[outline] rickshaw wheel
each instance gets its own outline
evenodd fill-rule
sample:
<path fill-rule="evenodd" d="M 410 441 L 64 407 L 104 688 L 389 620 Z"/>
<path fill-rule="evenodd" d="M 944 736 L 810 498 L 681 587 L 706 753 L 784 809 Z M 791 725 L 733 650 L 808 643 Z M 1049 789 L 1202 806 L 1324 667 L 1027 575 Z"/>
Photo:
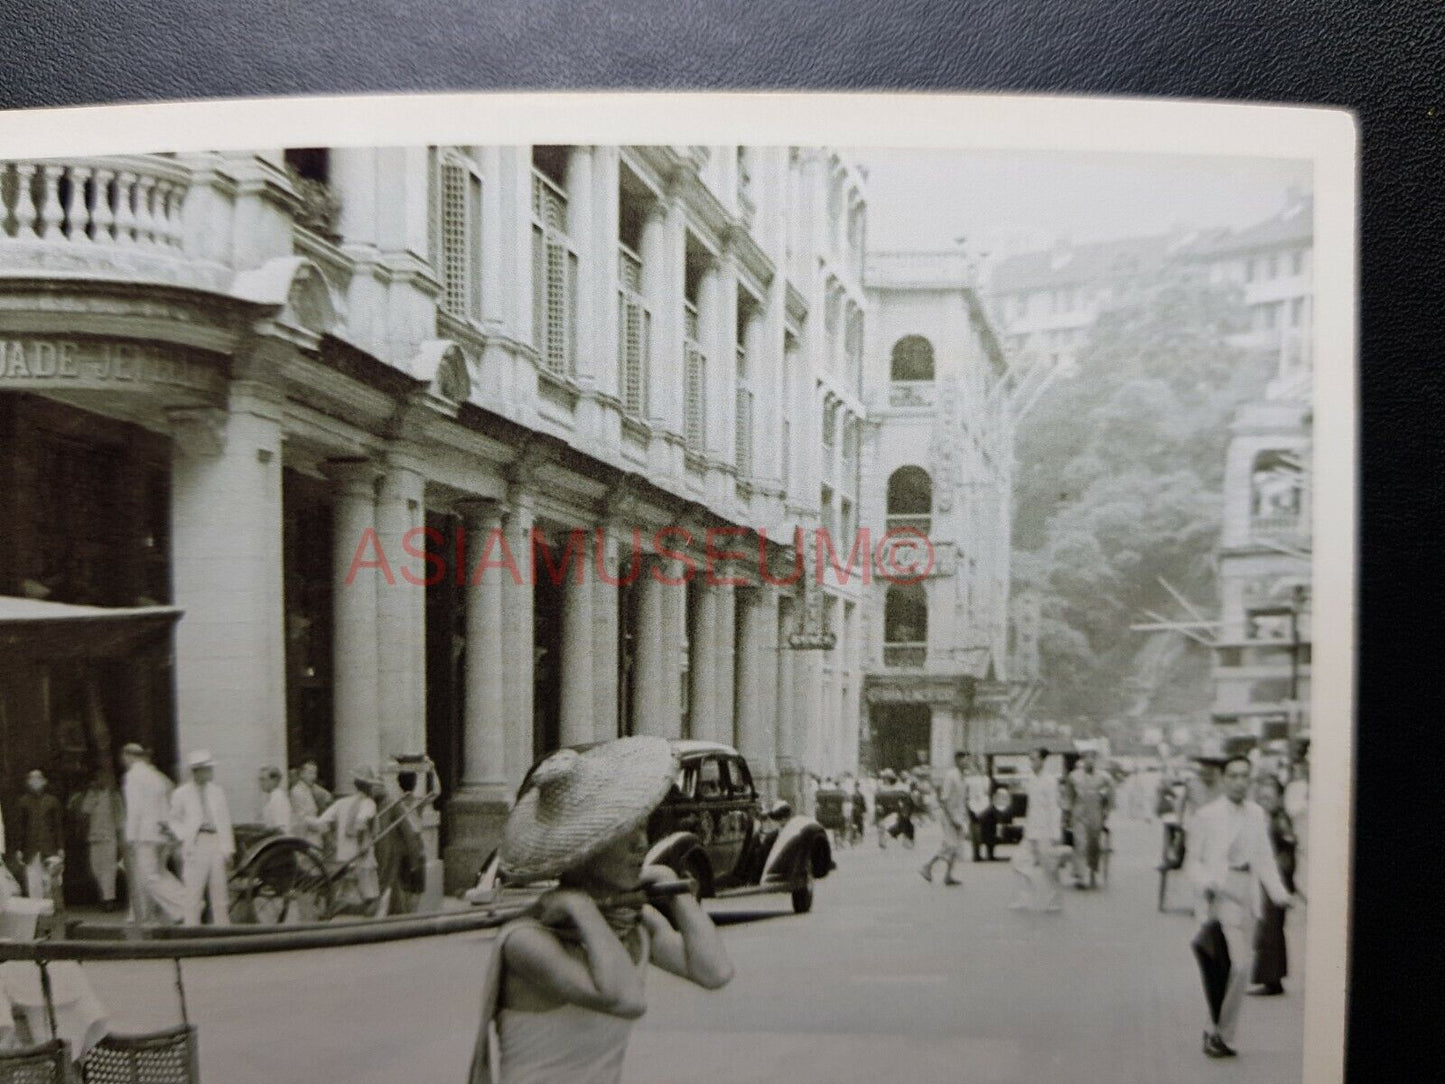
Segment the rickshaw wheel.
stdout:
<path fill-rule="evenodd" d="M 330 879 L 321 857 L 310 846 L 267 847 L 253 860 L 247 885 L 243 894 L 254 922 L 263 925 L 324 921 L 330 917 L 333 903 Z"/>

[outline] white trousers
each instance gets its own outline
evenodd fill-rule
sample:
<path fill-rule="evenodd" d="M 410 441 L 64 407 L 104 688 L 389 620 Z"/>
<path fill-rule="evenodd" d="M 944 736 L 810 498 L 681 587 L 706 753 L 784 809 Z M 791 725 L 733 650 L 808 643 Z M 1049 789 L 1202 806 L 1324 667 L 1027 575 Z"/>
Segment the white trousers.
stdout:
<path fill-rule="evenodd" d="M 1222 1004 L 1217 1029 L 1219 1036 L 1226 1045 L 1234 1046 L 1239 1018 L 1253 971 L 1257 920 L 1248 909 L 1232 900 L 1221 900 L 1215 909 L 1224 933 L 1230 956 L 1231 969 Z"/>
<path fill-rule="evenodd" d="M 230 925 L 230 905 L 226 862 L 214 833 L 200 833 L 185 852 L 183 860 L 183 922 L 187 925 L 201 925 L 205 899 L 209 898 L 213 925 Z"/>
<path fill-rule="evenodd" d="M 52 878 L 45 868 L 42 858 L 37 854 L 31 857 L 25 868 L 26 878 L 26 895 L 33 899 L 45 899 L 50 898 L 52 887 Z"/>
<path fill-rule="evenodd" d="M 180 921 L 184 913 L 184 890 L 182 884 L 163 867 L 160 855 L 162 845 L 158 843 L 137 843 L 129 849 L 128 869 L 132 914 L 136 921 L 143 924 Z"/>
<path fill-rule="evenodd" d="M 115 840 L 89 843 L 89 867 L 96 881 L 102 900 L 108 904 L 116 899 L 117 866 L 117 850 Z"/>

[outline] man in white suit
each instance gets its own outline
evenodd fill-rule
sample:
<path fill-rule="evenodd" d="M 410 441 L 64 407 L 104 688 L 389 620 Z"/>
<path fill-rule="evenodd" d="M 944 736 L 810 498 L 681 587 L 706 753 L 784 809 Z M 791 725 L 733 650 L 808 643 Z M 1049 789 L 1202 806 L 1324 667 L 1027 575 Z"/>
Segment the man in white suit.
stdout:
<path fill-rule="evenodd" d="M 145 924 L 162 921 L 179 922 L 182 916 L 182 887 L 164 867 L 163 854 L 170 842 L 169 825 L 171 780 L 152 765 L 149 752 L 139 744 L 129 743 L 122 748 L 122 759 L 126 768 L 123 783 L 123 798 L 125 809 L 124 839 L 127 871 L 133 916 L 138 923 Z"/>
<path fill-rule="evenodd" d="M 1228 946 L 1231 968 L 1217 1027 L 1211 1024 L 1204 1034 L 1203 1053 L 1214 1058 L 1231 1057 L 1240 1012 L 1253 968 L 1256 926 L 1261 913 L 1261 888 L 1281 907 L 1289 906 L 1293 898 L 1280 876 L 1268 834 L 1266 817 L 1261 807 L 1245 798 L 1252 778 L 1249 760 L 1241 755 L 1225 762 L 1222 795 L 1200 809 L 1189 832 L 1187 869 L 1198 898 L 1196 913 L 1202 923 L 1218 918 Z"/>
<path fill-rule="evenodd" d="M 228 865 L 235 848 L 227 799 L 221 787 L 213 781 L 214 760 L 209 752 L 195 750 L 187 759 L 193 780 L 177 787 L 171 799 L 170 826 L 181 846 L 184 895 L 184 924 L 200 926 L 205 902 L 209 897 L 213 925 L 229 925 Z"/>

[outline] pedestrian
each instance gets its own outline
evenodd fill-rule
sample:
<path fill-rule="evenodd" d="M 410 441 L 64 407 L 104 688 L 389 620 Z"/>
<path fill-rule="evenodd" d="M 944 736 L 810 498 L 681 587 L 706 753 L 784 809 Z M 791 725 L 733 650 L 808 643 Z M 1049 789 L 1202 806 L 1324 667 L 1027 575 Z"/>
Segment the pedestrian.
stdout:
<path fill-rule="evenodd" d="M 863 842 L 866 834 L 867 799 L 860 780 L 856 777 L 851 781 L 850 796 L 850 806 L 849 813 L 851 842 L 855 844 Z"/>
<path fill-rule="evenodd" d="M 205 904 L 209 902 L 212 925 L 230 925 L 228 869 L 235 847 L 228 801 L 222 788 L 214 780 L 215 760 L 209 752 L 197 749 L 186 759 L 192 781 L 179 785 L 172 794 L 169 824 L 181 847 L 184 925 L 202 925 Z"/>
<path fill-rule="evenodd" d="M 409 913 L 414 909 L 415 899 L 425 889 L 426 853 L 420 834 L 412 823 L 408 803 L 404 794 L 391 801 L 383 786 L 378 786 L 372 793 L 373 802 L 379 807 L 375 822 L 374 846 L 380 901 L 377 908 L 377 916 Z"/>
<path fill-rule="evenodd" d="M 967 763 L 967 754 L 960 750 L 954 754 L 954 764 L 945 774 L 939 801 L 940 823 L 943 835 L 939 850 L 919 871 L 926 882 L 932 882 L 934 865 L 940 861 L 945 861 L 945 886 L 956 886 L 962 883 L 954 877 L 954 866 L 959 854 L 968 816 L 967 799 L 964 777 Z"/>
<path fill-rule="evenodd" d="M 1058 873 L 1060 861 L 1065 851 L 1062 845 L 1062 811 L 1059 779 L 1045 770 L 1048 754 L 1046 747 L 1038 747 L 1029 754 L 1031 773 L 1024 777 L 1027 799 L 1022 846 L 1014 857 L 1013 868 L 1022 881 L 1020 892 L 1010 906 L 1014 909 L 1056 913 L 1062 910 Z"/>
<path fill-rule="evenodd" d="M 117 887 L 118 863 L 123 851 L 124 806 L 109 770 L 99 768 L 90 778 L 87 788 L 74 798 L 75 810 L 83 822 L 83 831 L 88 847 L 88 863 L 104 911 L 118 910 Z"/>
<path fill-rule="evenodd" d="M 27 774 L 25 791 L 18 803 L 17 843 L 16 860 L 24 871 L 26 896 L 35 899 L 52 898 L 64 859 L 64 836 L 63 813 L 59 800 L 47 790 L 48 782 L 42 770 L 34 769 Z"/>
<path fill-rule="evenodd" d="M 1228 949 L 1230 968 L 1217 1021 L 1204 1030 L 1202 1051 L 1211 1058 L 1235 1057 L 1234 1044 L 1242 1002 L 1252 974 L 1256 929 L 1261 913 L 1261 888 L 1280 908 L 1287 908 L 1294 898 L 1281 877 L 1269 839 L 1266 815 L 1258 805 L 1246 798 L 1252 773 L 1249 760 L 1241 755 L 1225 761 L 1222 782 L 1224 794 L 1199 810 L 1190 832 L 1188 870 L 1197 894 L 1196 914 L 1202 924 L 1214 920 L 1220 923 Z"/>
<path fill-rule="evenodd" d="M 184 893 L 181 884 L 165 867 L 165 854 L 174 838 L 169 829 L 171 781 L 152 764 L 149 751 L 137 743 L 126 743 L 121 754 L 124 765 L 123 796 L 125 815 L 123 837 L 126 850 L 126 869 L 132 916 L 137 923 L 144 925 L 164 920 L 170 923 L 180 922 L 184 914 Z"/>
<path fill-rule="evenodd" d="M 974 861 L 994 861 L 997 838 L 998 814 L 993 804 L 994 785 L 979 758 L 969 757 L 963 777 L 963 784 L 969 823 L 969 833 Z"/>
<path fill-rule="evenodd" d="M 1100 858 L 1101 838 L 1107 818 L 1113 807 L 1113 782 L 1107 774 L 1097 770 L 1097 754 L 1093 749 L 1083 753 L 1080 765 L 1069 774 L 1067 790 L 1070 812 L 1070 825 L 1073 836 L 1073 869 L 1076 888 L 1095 888 Z"/>
<path fill-rule="evenodd" d="M 1285 922 L 1287 911 L 1266 896 L 1262 901 L 1262 911 L 1256 939 L 1256 957 L 1251 981 L 1258 985 L 1248 993 L 1257 996 L 1279 996 L 1285 993 L 1282 981 L 1288 974 Z M 1282 881 L 1291 894 L 1296 892 L 1295 874 L 1297 841 L 1291 817 L 1283 807 L 1281 786 L 1274 776 L 1268 775 L 1257 780 L 1255 788 L 1255 801 L 1263 811 L 1267 820 L 1269 838 Z"/>
<path fill-rule="evenodd" d="M 1290 778 L 1284 789 L 1282 804 L 1292 823 L 1296 840 L 1296 863 L 1294 875 L 1297 884 L 1308 885 L 1309 829 L 1309 739 L 1298 739 L 1295 746 Z"/>
<path fill-rule="evenodd" d="M 352 772 L 353 793 L 335 800 L 316 818 L 310 822 L 310 827 L 321 832 L 334 832 L 334 858 L 339 863 L 348 864 L 347 886 L 354 891 L 357 905 L 367 914 L 373 913 L 379 901 L 380 889 L 376 855 L 373 844 L 373 834 L 378 808 L 374 795 L 382 790 L 381 780 L 371 766 L 359 766 Z"/>
<path fill-rule="evenodd" d="M 560 886 L 542 896 L 531 915 L 503 926 L 496 937 L 483 998 L 484 1009 L 469 1084 L 618 1084 L 634 1020 L 645 1013 L 645 974 L 650 963 L 706 989 L 719 989 L 732 979 L 732 969 L 716 927 L 691 895 L 684 894 L 644 904 L 607 899 L 676 877 L 668 868 L 644 865 L 648 847 L 646 819 L 662 800 L 678 770 L 675 756 L 665 739 L 638 736 L 619 739 L 583 751 L 559 750 L 536 768 L 507 818 L 500 850 L 500 863 L 511 881 L 559 880 Z"/>
<path fill-rule="evenodd" d="M 315 758 L 305 758 L 299 766 L 289 790 L 289 798 L 293 819 L 291 832 L 320 847 L 324 838 L 322 831 L 314 826 L 314 822 L 334 801 L 332 794 L 319 784 L 319 768 Z"/>
<path fill-rule="evenodd" d="M 290 832 L 293 816 L 291 805 L 285 788 L 281 785 L 284 777 L 280 768 L 274 765 L 266 765 L 260 769 L 258 776 L 258 784 L 262 793 L 262 800 L 260 822 L 268 829 L 284 832 Z"/>

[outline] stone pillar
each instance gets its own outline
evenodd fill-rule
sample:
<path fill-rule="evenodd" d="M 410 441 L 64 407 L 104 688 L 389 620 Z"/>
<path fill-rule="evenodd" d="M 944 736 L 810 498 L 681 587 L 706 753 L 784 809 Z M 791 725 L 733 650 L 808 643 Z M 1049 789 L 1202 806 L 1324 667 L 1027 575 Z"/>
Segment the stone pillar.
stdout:
<path fill-rule="evenodd" d="M 794 607 L 799 604 L 797 600 L 791 598 L 781 600 L 776 630 L 779 648 L 776 657 L 777 670 L 774 748 L 778 771 L 779 797 L 793 803 L 795 809 L 801 809 L 802 787 L 798 784 L 800 767 L 796 754 L 794 735 L 796 712 L 797 653 L 788 648 L 786 638 L 793 619 Z"/>
<path fill-rule="evenodd" d="M 214 410 L 173 412 L 174 438 L 171 521 L 175 605 L 185 610 L 175 636 L 177 737 L 180 756 L 195 748 L 209 749 L 217 758 L 217 778 L 241 809 L 253 791 L 256 770 L 267 762 L 286 767 L 286 742 L 280 405 L 260 387 L 238 383 L 230 386 L 229 416 Z"/>
<path fill-rule="evenodd" d="M 381 540 L 376 531 L 376 482 L 380 471 L 372 461 L 360 460 L 328 463 L 327 472 L 339 486 L 333 509 L 334 554 L 333 563 L 333 695 L 336 789 L 350 793 L 352 768 L 362 765 L 377 766 L 381 751 L 378 669 L 378 585 L 385 582 L 380 568 L 364 567 L 351 571 L 354 563 L 379 561 Z"/>
<path fill-rule="evenodd" d="M 530 570 L 530 534 L 533 524 L 533 509 L 523 498 L 513 501 L 505 523 L 504 536 L 520 576 L 519 584 L 506 571 L 500 574 L 503 601 L 504 647 L 507 664 L 505 687 L 505 753 L 508 790 L 513 791 L 533 762 L 534 638 L 534 593 Z"/>
<path fill-rule="evenodd" d="M 633 733 L 670 737 L 678 737 L 681 694 L 679 656 L 683 587 L 678 563 L 667 560 L 649 560 L 644 566 L 639 582 L 638 636 L 635 663 Z"/>
<path fill-rule="evenodd" d="M 736 591 L 733 586 L 720 584 L 713 589 L 716 594 L 716 631 L 714 641 L 714 652 L 709 661 L 715 672 L 713 684 L 714 700 L 714 724 L 712 733 L 713 739 L 733 746 L 736 742 L 735 679 L 737 630 L 736 621 Z"/>
<path fill-rule="evenodd" d="M 581 545 L 574 560 L 581 561 L 580 582 L 569 566 L 563 592 L 561 667 L 561 703 L 560 742 L 565 746 L 593 741 L 593 655 L 594 651 L 593 606 L 595 587 L 592 581 L 591 558 L 592 532 L 578 532 L 568 537 L 566 547 L 570 552 L 575 539 L 581 538 Z"/>
<path fill-rule="evenodd" d="M 510 799 L 506 758 L 506 684 L 515 667 L 505 642 L 503 581 L 511 583 L 510 571 L 493 567 L 478 575 L 477 571 L 484 556 L 491 562 L 501 561 L 500 542 L 503 520 L 503 507 L 496 501 L 466 501 L 457 509 L 465 518 L 467 586 L 465 590 L 466 626 L 465 684 L 462 785 L 446 804 L 449 843 L 444 857 L 449 892 L 464 891 L 499 840 Z"/>
<path fill-rule="evenodd" d="M 599 299 L 595 288 L 600 258 L 593 229 L 595 213 L 593 184 L 594 148 L 590 146 L 574 146 L 568 157 L 564 183 L 567 199 L 567 232 L 578 252 L 579 270 L 577 286 L 575 340 L 577 345 L 576 380 L 585 390 L 595 386 L 597 373 Z"/>
<path fill-rule="evenodd" d="M 420 532 L 425 525 L 423 476 L 409 464 L 393 463 L 387 467 L 379 486 L 376 508 L 376 529 L 391 569 L 391 579 L 383 578 L 377 583 L 378 643 L 377 686 L 382 758 L 426 752 L 425 580 L 429 568 L 421 559 L 408 554 L 405 549 L 423 550 L 426 543 Z"/>
<path fill-rule="evenodd" d="M 778 683 L 778 590 L 769 584 L 739 592 L 737 604 L 745 608 L 737 656 L 736 690 L 738 709 L 737 747 L 747 760 L 759 793 L 770 801 L 777 796 L 776 734 Z"/>
<path fill-rule="evenodd" d="M 949 706 L 935 703 L 931 708 L 930 751 L 931 767 L 935 773 L 940 773 L 952 765 L 954 751 L 964 747 L 961 734 L 962 722 L 959 714 Z"/>
<path fill-rule="evenodd" d="M 593 697 L 593 740 L 611 740 L 619 735 L 618 705 L 619 685 L 619 627 L 621 594 L 625 587 L 606 581 L 624 579 L 630 572 L 632 555 L 629 548 L 620 546 L 612 532 L 604 530 L 597 534 L 595 560 L 589 567 L 587 579 L 592 592 L 593 642 L 592 669 Z M 619 559 L 626 566 L 619 577 Z M 606 579 L 598 571 L 598 565 L 608 574 Z"/>

